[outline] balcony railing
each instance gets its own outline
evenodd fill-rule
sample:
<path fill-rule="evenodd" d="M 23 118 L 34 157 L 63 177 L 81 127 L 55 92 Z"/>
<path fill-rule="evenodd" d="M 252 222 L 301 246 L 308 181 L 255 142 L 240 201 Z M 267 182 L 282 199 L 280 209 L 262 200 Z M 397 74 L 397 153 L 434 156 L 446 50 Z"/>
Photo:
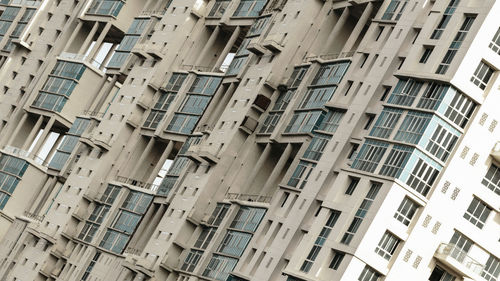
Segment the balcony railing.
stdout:
<path fill-rule="evenodd" d="M 24 214 L 25 217 L 32 219 L 38 222 L 42 222 L 44 218 L 44 216 L 39 215 L 25 211 Z"/>
<path fill-rule="evenodd" d="M 340 53 L 334 53 L 319 55 L 309 56 L 305 58 L 304 58 L 303 62 L 310 62 L 310 61 L 315 59 L 330 60 L 345 58 L 349 58 L 353 56 L 355 52 L 342 52 Z"/>
<path fill-rule="evenodd" d="M 137 256 L 141 256 L 141 255 L 143 251 L 139 249 L 136 249 L 131 247 L 127 247 L 124 252 L 124 253 L 129 254 L 135 255 Z"/>
<path fill-rule="evenodd" d="M 122 1 L 104 0 L 94 0 L 94 1 L 90 7 L 87 12 L 87 14 L 104 15 L 108 15 L 116 17 L 119 13 L 124 4 Z"/>
<path fill-rule="evenodd" d="M 236 200 L 252 202 L 269 203 L 271 203 L 270 202 L 272 198 L 271 196 L 253 195 L 249 194 L 231 193 L 227 193 L 225 197 L 227 199 L 232 200 Z"/>
<path fill-rule="evenodd" d="M 39 7 L 41 5 L 41 1 L 27 0 L 12 0 L 10 3 L 10 5 L 14 5 L 27 6 Z M 9 1 L 3 1 L 0 3 L 4 3 Z"/>
<path fill-rule="evenodd" d="M 460 266 L 457 270 L 468 276 L 467 271 L 470 271 L 474 273 L 479 275 L 482 271 L 485 266 L 475 260 L 469 256 L 467 252 L 464 251 L 455 245 L 453 244 L 441 243 L 436 252 L 438 254 L 438 258 L 445 259 L 450 258 L 459 264 Z"/>
<path fill-rule="evenodd" d="M 82 113 L 86 116 L 92 117 L 101 118 L 103 117 L 105 113 L 104 112 L 92 111 L 86 110 Z"/>
<path fill-rule="evenodd" d="M 47 166 L 48 165 L 48 161 L 46 161 L 40 157 L 31 152 L 26 151 L 15 147 L 9 146 L 4 146 L 3 150 L 7 153 L 11 154 L 11 155 L 26 159 L 30 159 L 34 161 L 36 163 L 43 166 Z"/>
<path fill-rule="evenodd" d="M 154 191 L 155 191 L 158 189 L 159 185 L 155 184 L 146 183 L 142 181 L 136 180 L 138 179 L 129 178 L 121 176 L 117 176 L 116 179 L 116 181 L 127 184 L 133 185 L 133 186 L 149 190 Z"/>
<path fill-rule="evenodd" d="M 62 59 L 67 59 L 79 61 L 84 62 L 88 61 L 90 64 L 99 69 L 101 68 L 102 64 L 99 62 L 93 59 L 88 59 L 88 57 L 84 54 L 78 54 L 66 52 L 63 52 L 58 56 Z"/>

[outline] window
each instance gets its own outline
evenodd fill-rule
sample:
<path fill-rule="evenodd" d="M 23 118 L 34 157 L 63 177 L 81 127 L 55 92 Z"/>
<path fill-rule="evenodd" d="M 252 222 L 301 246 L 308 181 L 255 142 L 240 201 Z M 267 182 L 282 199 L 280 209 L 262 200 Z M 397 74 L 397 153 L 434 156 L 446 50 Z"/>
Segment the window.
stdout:
<path fill-rule="evenodd" d="M 415 190 L 424 196 L 426 196 L 430 190 L 439 173 L 439 171 L 423 160 L 418 158 L 418 161 L 410 175 L 406 183 L 408 185 Z"/>
<path fill-rule="evenodd" d="M 315 86 L 322 85 L 339 84 L 341 80 L 346 72 L 349 66 L 350 62 L 339 62 L 323 65 L 322 65 L 310 84 Z"/>
<path fill-rule="evenodd" d="M 431 281 L 453 281 L 456 279 L 455 276 L 452 275 L 443 269 L 438 266 L 436 266 L 430 276 L 428 280 Z"/>
<path fill-rule="evenodd" d="M 466 36 L 472 25 L 475 19 L 475 16 L 467 16 L 464 20 L 463 24 L 450 45 L 448 50 L 443 59 L 441 63 L 436 70 L 436 74 L 445 74 L 459 49 Z"/>
<path fill-rule="evenodd" d="M 493 191 L 498 195 L 500 195 L 500 168 L 493 164 L 492 164 L 488 170 L 483 180 L 482 179 L 482 184 L 489 188 L 489 189 Z"/>
<path fill-rule="evenodd" d="M 494 70 L 489 66 L 483 62 L 480 62 L 473 75 L 470 80 L 472 82 L 481 89 L 484 90 L 486 87 L 488 83 L 494 72 Z"/>
<path fill-rule="evenodd" d="M 339 267 L 342 261 L 345 256 L 345 253 L 336 251 L 334 251 L 334 255 L 331 262 L 330 263 L 329 268 L 334 269 L 332 270 L 337 270 Z"/>
<path fill-rule="evenodd" d="M 241 230 L 254 233 L 260 223 L 266 212 L 266 209 L 250 207 L 245 206 L 241 206 L 236 215 L 230 226 L 230 228 Z"/>
<path fill-rule="evenodd" d="M 399 80 L 392 94 L 388 99 L 388 103 L 406 106 L 411 106 L 423 83 L 416 81 L 412 79 L 406 80 Z"/>
<path fill-rule="evenodd" d="M 377 167 L 382 157 L 387 149 L 388 145 L 387 143 L 376 141 L 370 140 L 366 140 L 352 165 L 352 168 L 373 173 Z"/>
<path fill-rule="evenodd" d="M 119 254 L 121 254 L 123 251 L 128 241 L 129 237 L 128 235 L 109 229 L 108 229 L 99 245 L 99 246 L 103 248 Z"/>
<path fill-rule="evenodd" d="M 450 120 L 454 123 L 463 128 L 465 127 L 475 108 L 476 104 L 470 99 L 461 93 L 457 91 L 453 99 L 446 110 L 444 115 Z"/>
<path fill-rule="evenodd" d="M 430 82 L 422 96 L 419 101 L 417 105 L 418 108 L 422 108 L 426 109 L 435 110 L 438 108 L 442 100 L 449 89 L 449 86 L 444 84 L 440 84 L 436 82 Z"/>
<path fill-rule="evenodd" d="M 420 140 L 420 139 L 428 125 L 433 114 L 409 111 L 406 116 L 397 133 L 394 138 L 396 140 L 412 144 L 417 144 Z"/>
<path fill-rule="evenodd" d="M 489 48 L 490 48 L 498 54 L 500 54 L 500 29 L 499 27 L 493 38 L 490 44 L 489 43 Z"/>
<path fill-rule="evenodd" d="M 500 276 L 500 260 L 492 255 L 490 253 L 490 255 L 481 273 L 481 276 L 485 279 L 489 281 L 497 281 L 499 276 Z"/>
<path fill-rule="evenodd" d="M 187 256 L 186 257 L 181 267 L 181 270 L 189 272 L 193 272 L 199 261 L 204 252 L 196 250 L 191 250 Z"/>
<path fill-rule="evenodd" d="M 363 129 L 366 130 L 368 130 L 373 122 L 375 115 L 371 114 L 366 114 L 368 119 L 367 120 Z"/>
<path fill-rule="evenodd" d="M 382 238 L 379 242 L 377 248 L 376 246 L 375 252 L 382 257 L 387 260 L 390 260 L 396 249 L 401 240 L 389 232 L 385 232 Z"/>
<path fill-rule="evenodd" d="M 381 187 L 381 184 L 373 182 L 365 198 L 358 209 L 353 220 L 344 234 L 341 240 L 341 243 L 348 245 L 351 241 L 357 231 L 373 202 Z"/>
<path fill-rule="evenodd" d="M 295 112 L 293 115 L 289 124 L 285 129 L 285 133 L 308 133 L 318 128 L 318 127 L 321 122 L 324 115 L 323 111 L 320 110 L 318 111 Z"/>
<path fill-rule="evenodd" d="M 482 229 L 492 209 L 482 202 L 475 197 L 474 197 L 464 215 L 464 218 L 468 220 L 473 224 L 479 228 Z"/>
<path fill-rule="evenodd" d="M 229 3 L 232 1 L 228 0 L 216 0 L 214 5 L 211 10 L 208 16 L 209 17 L 221 17 L 224 13 L 229 5 Z"/>
<path fill-rule="evenodd" d="M 229 230 L 226 234 L 218 248 L 217 251 L 218 252 L 233 256 L 240 257 L 243 253 L 252 236 L 250 233 L 245 233 L 237 231 L 233 231 Z"/>
<path fill-rule="evenodd" d="M 207 266 L 202 275 L 216 280 L 223 281 L 227 280 L 229 273 L 233 270 L 237 263 L 238 259 L 215 254 L 214 254 L 210 260 Z"/>
<path fill-rule="evenodd" d="M 309 88 L 306 94 L 301 102 L 298 107 L 300 109 L 310 109 L 321 108 L 326 102 L 330 100 L 336 90 L 336 85 L 331 87 L 323 87 Z"/>
<path fill-rule="evenodd" d="M 287 184 L 287 185 L 292 187 L 296 187 L 300 189 L 303 189 L 306 184 L 309 177 L 313 169 L 316 165 L 316 164 L 301 160 L 292 175 Z"/>
<path fill-rule="evenodd" d="M 273 132 L 281 117 L 283 113 L 281 112 L 270 112 L 266 117 L 261 128 L 260 127 L 259 133 L 265 134 L 269 134 Z"/>
<path fill-rule="evenodd" d="M 230 206 L 231 205 L 218 203 L 211 216 L 206 223 L 212 226 L 219 226 L 222 221 L 227 213 L 229 209 Z"/>
<path fill-rule="evenodd" d="M 399 119 L 403 111 L 399 109 L 385 108 L 380 115 L 370 133 L 370 137 L 371 136 L 388 139 L 391 133 Z"/>
<path fill-rule="evenodd" d="M 235 13 L 234 11 L 233 17 L 258 17 L 260 13 L 261 10 L 263 9 L 267 2 L 266 0 L 241 0 L 238 7 L 237 7 Z"/>
<path fill-rule="evenodd" d="M 395 20 L 395 21 L 399 20 L 408 2 L 409 1 L 392 0 L 384 13 L 382 17 L 382 20 Z"/>
<path fill-rule="evenodd" d="M 433 49 L 433 47 L 426 47 L 425 46 L 424 51 L 419 61 L 419 63 L 426 63 L 430 56 L 431 56 Z"/>
<path fill-rule="evenodd" d="M 303 157 L 307 159 L 314 160 L 316 161 L 319 160 L 327 144 L 331 137 L 332 136 L 329 136 L 317 133 L 314 133 L 314 136 L 311 141 L 308 147 L 304 153 Z"/>
<path fill-rule="evenodd" d="M 394 145 L 387 158 L 379 173 L 380 174 L 385 176 L 394 177 L 399 177 L 408 160 L 411 155 L 413 148 L 405 146 L 398 145 Z"/>
<path fill-rule="evenodd" d="M 431 39 L 440 39 L 440 38 L 452 16 L 454 12 L 460 1 L 458 0 L 451 0 L 448 5 L 442 17 L 437 26 L 431 35 Z"/>
<path fill-rule="evenodd" d="M 454 251 L 452 251 L 452 257 L 460 261 L 464 261 L 463 260 L 470 249 L 474 243 L 469 239 L 459 232 L 455 231 L 454 234 L 450 240 L 449 244 L 455 245 L 454 246 Z"/>
<path fill-rule="evenodd" d="M 404 225 L 408 226 L 419 207 L 419 205 L 412 200 L 407 197 L 405 197 L 399 206 L 395 214 L 394 213 L 394 218 L 403 223 Z"/>
<path fill-rule="evenodd" d="M 319 130 L 331 133 L 335 133 L 344 115 L 344 111 L 334 110 L 328 112 L 323 120 L 319 126 L 318 129 Z"/>
<path fill-rule="evenodd" d="M 101 252 L 97 251 L 94 255 L 92 259 L 86 269 L 83 275 L 82 276 L 81 281 L 86 281 L 88 278 L 93 268 L 99 259 L 101 254 Z"/>
<path fill-rule="evenodd" d="M 426 147 L 426 150 L 444 162 L 446 161 L 458 139 L 458 136 L 450 132 L 439 124 L 430 139 Z"/>
<path fill-rule="evenodd" d="M 352 195 L 359 182 L 360 178 L 350 177 L 349 175 L 349 184 L 345 192 L 346 195 Z"/>
<path fill-rule="evenodd" d="M 365 267 L 358 278 L 358 281 L 377 281 L 381 276 L 380 274 L 373 269 L 367 265 Z"/>
<path fill-rule="evenodd" d="M 302 265 L 300 270 L 305 272 L 309 272 L 322 247 L 327 239 L 333 228 L 341 213 L 339 211 L 333 210 L 330 215 L 325 225 L 316 239 L 314 244 L 308 255 Z"/>

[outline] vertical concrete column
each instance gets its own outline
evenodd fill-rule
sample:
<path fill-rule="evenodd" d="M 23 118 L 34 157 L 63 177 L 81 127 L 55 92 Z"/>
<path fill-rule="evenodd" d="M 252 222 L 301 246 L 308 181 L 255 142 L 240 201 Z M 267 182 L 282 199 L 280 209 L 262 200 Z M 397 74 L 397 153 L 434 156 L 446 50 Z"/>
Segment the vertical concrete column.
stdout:
<path fill-rule="evenodd" d="M 44 115 L 40 115 L 38 119 L 27 138 L 26 139 L 23 144 L 22 147 L 23 150 L 28 150 L 31 145 L 33 141 L 40 129 L 44 119 Z"/>
<path fill-rule="evenodd" d="M 228 55 L 234 44 L 238 38 L 241 30 L 240 26 L 237 26 L 225 46 L 213 68 L 212 71 L 214 71 L 218 70 L 224 61 L 225 57 Z"/>
<path fill-rule="evenodd" d="M 106 66 L 111 58 L 111 57 L 116 49 L 118 45 L 119 44 L 113 44 L 112 46 L 104 58 L 99 69 L 103 70 Z"/>
<path fill-rule="evenodd" d="M 106 84 L 108 77 L 109 76 L 105 75 L 100 79 L 98 90 L 93 94 L 91 98 L 89 98 L 85 107 L 85 109 L 90 109 L 88 110 L 92 111 L 92 106 L 97 100 L 101 92 L 102 92 L 107 89 Z"/>
<path fill-rule="evenodd" d="M 65 135 L 64 134 L 60 134 L 57 139 L 53 146 L 49 152 L 44 160 L 44 162 L 46 162 L 50 160 L 53 156 L 55 154 L 56 150 L 59 146 L 64 138 Z M 48 166 L 48 163 L 47 164 Z"/>
<path fill-rule="evenodd" d="M 335 24 L 335 25 L 332 30 L 328 37 L 328 38 L 321 53 L 329 53 L 329 50 L 334 41 L 337 39 L 348 18 L 349 18 L 350 10 L 349 12 L 349 7 L 345 7 L 341 15 Z"/>
<path fill-rule="evenodd" d="M 53 189 L 56 183 L 57 179 L 56 177 L 48 177 L 43 186 L 40 192 L 35 192 L 34 196 L 30 199 L 30 203 L 31 209 L 30 207 L 30 212 L 37 214 L 39 213 L 45 204 Z"/>
<path fill-rule="evenodd" d="M 17 126 L 12 134 L 8 139 L 6 145 L 12 145 L 12 143 L 14 140 L 15 136 L 17 136 L 17 135 L 26 122 L 28 117 L 28 113 L 25 112 L 21 118 L 21 119 L 18 124 L 10 124 L 13 125 L 17 125 Z M 7 137 L 7 134 L 6 135 Z"/>
<path fill-rule="evenodd" d="M 254 166 L 254 167 L 249 175 L 245 184 L 241 190 L 241 192 L 245 192 L 252 184 L 255 178 L 258 174 L 262 167 L 263 163 L 265 163 L 267 160 L 270 154 L 271 150 L 271 145 L 272 144 L 268 143 L 257 161 Z"/>
<path fill-rule="evenodd" d="M 97 97 L 93 99 L 95 101 L 90 108 L 90 110 L 99 112 L 101 108 L 108 96 L 108 95 L 112 90 L 116 83 L 118 76 L 116 75 L 115 74 L 109 83 L 103 90 L 104 91 L 98 91 L 98 95 L 101 97 Z"/>
<path fill-rule="evenodd" d="M 135 163 L 134 168 L 130 174 L 133 179 L 136 179 L 137 173 L 140 167 L 142 167 L 143 163 L 145 159 L 151 151 L 155 143 L 155 138 L 153 137 L 151 137 L 149 141 L 141 155 L 137 162 Z"/>
<path fill-rule="evenodd" d="M 63 52 L 67 52 L 69 47 L 76 37 L 80 31 L 83 25 L 83 22 L 81 21 L 79 21 L 75 29 L 72 33 L 66 44 L 63 49 Z"/>
<path fill-rule="evenodd" d="M 218 36 L 220 32 L 220 28 L 221 27 L 217 26 L 212 33 L 210 37 L 202 50 L 199 55 L 194 65 L 198 66 L 205 57 L 209 49 L 212 48 L 212 47 Z"/>
<path fill-rule="evenodd" d="M 107 22 L 100 34 L 94 46 L 90 52 L 88 56 L 88 60 L 91 64 L 94 58 L 101 46 L 104 40 L 112 25 L 111 22 Z"/>
<path fill-rule="evenodd" d="M 46 141 L 51 129 L 55 122 L 55 118 L 56 117 L 52 116 L 47 123 L 44 128 L 44 130 L 34 147 L 32 151 L 32 155 L 38 155 L 39 151 L 45 142 Z"/>
<path fill-rule="evenodd" d="M 236 83 L 231 83 L 227 90 L 226 90 L 224 94 L 219 100 L 217 103 L 217 107 L 215 108 L 213 112 L 211 112 L 206 122 L 206 124 L 210 125 L 216 122 L 216 120 L 222 113 L 226 106 L 229 102 L 236 88 Z M 200 124 L 202 124 L 201 121 Z"/>
<path fill-rule="evenodd" d="M 156 178 L 164 163 L 168 158 L 168 157 L 172 151 L 174 144 L 175 143 L 171 140 L 170 140 L 160 158 L 153 171 L 149 177 L 147 181 L 147 183 L 153 183 L 154 179 Z"/>
<path fill-rule="evenodd" d="M 145 275 L 143 273 L 139 272 L 138 272 L 134 278 L 133 281 L 144 281 L 145 279 Z"/>
<path fill-rule="evenodd" d="M 86 51 L 97 31 L 99 24 L 99 23 L 97 20 L 94 24 L 94 25 L 84 41 L 80 48 L 78 52 L 78 54 L 85 54 Z"/>
<path fill-rule="evenodd" d="M 360 34 L 367 23 L 369 19 L 373 9 L 373 5 L 372 2 L 368 2 L 365 8 L 356 25 L 353 30 L 350 34 L 348 39 L 345 44 L 342 50 L 342 52 L 347 52 L 351 51 L 353 47 L 360 35 Z"/>
<path fill-rule="evenodd" d="M 273 184 L 281 173 L 289 158 L 292 151 L 292 144 L 288 143 L 281 156 L 274 168 L 269 177 L 266 181 L 262 190 L 261 195 L 266 195 L 268 194 L 268 190 L 272 188 Z"/>

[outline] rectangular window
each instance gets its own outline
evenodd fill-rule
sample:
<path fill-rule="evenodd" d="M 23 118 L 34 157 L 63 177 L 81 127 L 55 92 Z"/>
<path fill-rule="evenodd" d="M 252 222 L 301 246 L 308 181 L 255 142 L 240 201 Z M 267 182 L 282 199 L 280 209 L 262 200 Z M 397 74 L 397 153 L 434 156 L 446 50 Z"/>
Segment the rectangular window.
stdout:
<path fill-rule="evenodd" d="M 455 231 L 454 234 L 450 240 L 449 244 L 455 245 L 454 246 L 454 251 L 452 251 L 452 257 L 458 260 L 463 260 L 465 255 L 468 254 L 469 251 L 473 244 L 474 244 L 472 240 L 469 239 L 459 232 Z"/>
<path fill-rule="evenodd" d="M 493 164 L 492 164 L 488 170 L 483 180 L 482 179 L 482 184 L 489 188 L 489 189 L 493 191 L 498 195 L 500 195 L 500 168 Z"/>
<path fill-rule="evenodd" d="M 446 161 L 458 139 L 458 137 L 440 125 L 438 125 L 432 136 L 429 141 L 426 147 L 426 150 L 444 162 Z"/>
<path fill-rule="evenodd" d="M 331 109 L 326 115 L 322 122 L 321 123 L 318 128 L 318 130 L 327 132 L 331 133 L 335 133 L 344 115 L 344 111 L 336 110 L 331 111 Z"/>
<path fill-rule="evenodd" d="M 497 281 L 499 276 L 500 276 L 500 260 L 492 255 L 490 253 L 490 255 L 485 265 L 481 274 L 481 276 L 485 279 L 489 281 Z"/>
<path fill-rule="evenodd" d="M 207 266 L 202 275 L 216 280 L 222 281 L 226 281 L 229 276 L 229 273 L 233 270 L 237 263 L 239 259 L 214 254 L 210 260 Z"/>
<path fill-rule="evenodd" d="M 494 72 L 494 70 L 489 66 L 483 62 L 480 62 L 470 80 L 472 82 L 481 89 L 484 90 L 489 82 Z"/>
<path fill-rule="evenodd" d="M 322 120 L 324 115 L 323 111 L 319 110 L 320 111 L 316 111 L 296 112 L 294 113 L 289 124 L 285 129 L 285 133 L 308 133 L 313 130 L 317 129 Z"/>
<path fill-rule="evenodd" d="M 231 224 L 229 228 L 251 232 L 251 233 L 255 232 L 266 212 L 266 209 L 253 207 L 241 206 Z"/>
<path fill-rule="evenodd" d="M 259 133 L 264 134 L 271 134 L 274 130 L 280 119 L 283 113 L 284 112 L 270 112 L 264 121 L 262 126 L 259 131 Z"/>
<path fill-rule="evenodd" d="M 381 113 L 370 133 L 370 136 L 378 137 L 381 138 L 388 139 L 391 134 L 403 111 L 399 109 L 385 108 Z"/>
<path fill-rule="evenodd" d="M 389 232 L 385 232 L 382 238 L 379 242 L 377 248 L 376 246 L 375 252 L 382 257 L 387 260 L 390 260 L 401 240 L 391 233 Z"/>
<path fill-rule="evenodd" d="M 490 48 L 498 54 L 500 54 L 500 29 L 499 27 L 493 38 L 490 44 L 489 43 L 489 48 Z"/>
<path fill-rule="evenodd" d="M 125 234 L 109 229 L 108 229 L 99 245 L 99 246 L 103 248 L 111 251 L 115 253 L 121 254 L 129 240 L 129 236 Z"/>
<path fill-rule="evenodd" d="M 192 249 L 186 257 L 181 267 L 181 270 L 189 272 L 193 272 L 203 254 L 203 251 L 193 250 Z"/>
<path fill-rule="evenodd" d="M 465 220 L 466 219 L 476 226 L 480 229 L 482 229 L 492 209 L 475 197 L 474 197 L 464 215 Z"/>
<path fill-rule="evenodd" d="M 349 175 L 349 184 L 345 192 L 346 195 L 352 195 L 358 184 L 359 184 L 360 178 L 350 177 Z"/>
<path fill-rule="evenodd" d="M 405 143 L 416 144 L 420 141 L 420 139 L 428 125 L 433 114 L 409 111 L 406 116 L 397 133 L 394 138 L 395 140 L 405 142 Z"/>
<path fill-rule="evenodd" d="M 113 204 L 114 201 L 118 195 L 121 189 L 121 187 L 116 185 L 108 184 L 108 185 L 102 196 L 101 195 L 100 201 L 101 201 L 107 204 Z"/>
<path fill-rule="evenodd" d="M 241 257 L 249 242 L 253 235 L 249 233 L 245 233 L 237 231 L 228 230 L 226 234 L 218 248 L 217 251 L 218 252 L 237 257 Z"/>
<path fill-rule="evenodd" d="M 382 20 L 395 20 L 395 21 L 399 20 L 405 8 L 409 1 L 392 0 L 384 13 L 382 17 Z"/>
<path fill-rule="evenodd" d="M 298 107 L 300 109 L 311 109 L 322 108 L 324 104 L 330 100 L 336 90 L 337 86 L 333 86 L 329 87 L 323 87 L 309 88 L 308 90 Z"/>
<path fill-rule="evenodd" d="M 331 136 L 321 134 L 317 133 L 314 133 L 314 136 L 311 141 L 303 156 L 304 158 L 312 160 L 317 161 L 319 160 L 327 144 L 331 137 Z"/>
<path fill-rule="evenodd" d="M 214 17 L 221 18 L 224 13 L 229 5 L 231 1 L 232 0 L 216 0 L 214 5 L 208 15 L 208 17 Z"/>
<path fill-rule="evenodd" d="M 456 35 L 442 61 L 436 70 L 436 74 L 445 74 L 454 58 L 472 25 L 475 19 L 475 16 L 466 16 L 460 29 Z"/>
<path fill-rule="evenodd" d="M 330 215 L 325 225 L 316 239 L 315 242 L 306 259 L 303 263 L 300 269 L 301 271 L 308 272 L 312 266 L 320 251 L 332 230 L 341 213 L 340 211 L 333 210 Z"/>
<path fill-rule="evenodd" d="M 448 5 L 443 15 L 436 28 L 431 35 L 431 39 L 440 39 L 440 38 L 452 16 L 454 12 L 460 1 L 458 0 L 451 0 Z"/>
<path fill-rule="evenodd" d="M 394 218 L 401 222 L 405 225 L 408 226 L 410 223 L 415 214 L 419 207 L 419 205 L 415 202 L 407 197 L 405 197 L 399 206 L 395 214 L 394 213 Z"/>
<path fill-rule="evenodd" d="M 203 229 L 197 240 L 194 245 L 195 248 L 204 249 L 208 246 L 215 234 L 217 230 L 217 228 L 215 227 L 203 227 Z"/>
<path fill-rule="evenodd" d="M 464 128 L 471 116 L 474 111 L 476 104 L 472 100 L 468 98 L 463 94 L 457 91 L 453 99 L 446 110 L 444 115 L 450 120 L 454 123 L 462 128 Z"/>
<path fill-rule="evenodd" d="M 315 86 L 324 85 L 339 84 L 341 80 L 346 72 L 349 66 L 350 62 L 339 62 L 335 63 L 327 64 L 321 66 L 318 72 L 315 76 L 311 83 L 311 85 Z"/>
<path fill-rule="evenodd" d="M 399 80 L 393 92 L 389 98 L 387 103 L 407 106 L 411 106 L 414 100 L 421 88 L 423 83 L 412 79 L 406 80 Z"/>
<path fill-rule="evenodd" d="M 380 274 L 373 269 L 367 265 L 365 267 L 358 278 L 358 281 L 378 281 L 381 276 Z"/>
<path fill-rule="evenodd" d="M 398 178 L 400 175 L 408 160 L 411 155 L 413 148 L 406 146 L 394 145 L 387 158 L 379 173 L 380 174 L 386 176 Z"/>
<path fill-rule="evenodd" d="M 423 63 L 425 64 L 431 55 L 433 51 L 433 47 L 425 47 L 421 57 L 419 61 L 419 63 Z"/>
<path fill-rule="evenodd" d="M 292 175 L 287 184 L 287 185 L 292 187 L 296 187 L 300 189 L 303 189 L 308 180 L 309 177 L 313 169 L 316 165 L 316 164 L 301 160 Z"/>
<path fill-rule="evenodd" d="M 436 110 L 439 106 L 441 102 L 449 88 L 449 85 L 442 84 L 435 82 L 430 82 L 422 96 L 419 101 L 417 105 L 418 108 L 430 109 L 431 110 Z"/>
<path fill-rule="evenodd" d="M 357 231 L 373 202 L 381 187 L 381 184 L 373 182 L 365 198 L 362 202 L 356 213 L 354 218 L 341 240 L 341 243 L 348 245 L 351 241 Z"/>
<path fill-rule="evenodd" d="M 233 17 L 258 17 L 260 13 L 261 10 L 263 9 L 267 2 L 266 0 L 241 0 L 233 15 Z"/>
<path fill-rule="evenodd" d="M 295 93 L 295 90 L 289 90 L 285 92 L 280 94 L 280 95 L 276 101 L 272 109 L 272 111 L 284 111 L 287 107 L 288 105 Z"/>
<path fill-rule="evenodd" d="M 435 181 L 439 173 L 440 172 L 422 159 L 418 159 L 418 161 L 410 175 L 406 183 L 409 186 L 424 196 L 428 196 L 427 195 Z"/>
<path fill-rule="evenodd" d="M 334 269 L 332 270 L 337 270 L 339 267 L 342 261 L 345 256 L 345 253 L 336 251 L 334 251 L 334 255 L 331 262 L 330 263 L 329 268 Z"/>
<path fill-rule="evenodd" d="M 226 215 L 229 209 L 230 205 L 228 204 L 224 204 L 218 203 L 211 216 L 208 220 L 207 223 L 208 225 L 217 227 L 217 225 L 218 227 Z"/>
<path fill-rule="evenodd" d="M 376 141 L 370 140 L 366 140 L 356 158 L 352 165 L 352 168 L 373 173 L 377 167 L 382 157 L 387 149 L 388 145 L 387 143 Z"/>

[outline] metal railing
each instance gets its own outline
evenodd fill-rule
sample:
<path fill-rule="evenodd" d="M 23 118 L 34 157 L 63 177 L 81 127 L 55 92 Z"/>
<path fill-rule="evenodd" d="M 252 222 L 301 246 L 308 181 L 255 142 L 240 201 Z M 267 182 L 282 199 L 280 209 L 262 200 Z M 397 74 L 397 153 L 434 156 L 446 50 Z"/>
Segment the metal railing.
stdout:
<path fill-rule="evenodd" d="M 85 110 L 83 113 L 83 115 L 93 117 L 100 118 L 104 117 L 105 112 L 101 112 L 95 111 Z"/>
<path fill-rule="evenodd" d="M 41 5 L 41 1 L 27 0 L 12 0 L 10 3 L 10 5 L 32 6 L 37 7 Z"/>
<path fill-rule="evenodd" d="M 9 145 L 5 146 L 4 146 L 3 150 L 7 153 L 11 154 L 15 156 L 27 159 L 31 159 L 32 160 L 36 163 L 43 166 L 47 166 L 49 162 L 45 160 L 31 152 L 20 149 L 16 147 L 8 146 Z"/>
<path fill-rule="evenodd" d="M 32 213 L 25 211 L 24 212 L 24 216 L 28 218 L 32 219 L 39 222 L 42 222 L 45 216 L 43 216 Z"/>
<path fill-rule="evenodd" d="M 233 200 L 238 200 L 251 202 L 270 203 L 270 202 L 272 198 L 271 196 L 255 195 L 248 194 L 234 193 L 227 193 L 225 197 L 226 199 Z"/>
<path fill-rule="evenodd" d="M 101 68 L 102 64 L 94 59 L 89 59 L 89 57 L 84 54 L 78 54 L 66 52 L 63 52 L 58 56 L 63 59 L 69 59 L 84 62 L 88 62 L 95 67 L 99 69 Z"/>
<path fill-rule="evenodd" d="M 212 71 L 213 67 L 204 66 L 192 65 L 190 65 L 184 64 L 180 66 L 180 69 L 188 71 L 193 70 L 204 72 L 215 72 L 217 71 Z"/>
<path fill-rule="evenodd" d="M 453 244 L 441 243 L 437 249 L 437 253 L 442 255 L 447 256 L 452 258 L 461 264 L 466 268 L 477 274 L 481 273 L 484 267 L 485 266 L 475 260 L 469 256 L 467 252 L 464 251 L 455 245 Z"/>
<path fill-rule="evenodd" d="M 149 10 L 145 11 L 142 11 L 140 14 L 140 16 L 148 16 L 159 15 L 161 16 L 165 14 L 166 12 L 166 10 Z"/>
<path fill-rule="evenodd" d="M 303 62 L 309 62 L 314 59 L 331 60 L 345 58 L 349 58 L 353 56 L 355 52 L 342 52 L 340 53 L 336 53 L 324 54 L 320 55 L 308 56 L 305 58 L 304 58 Z"/>
<path fill-rule="evenodd" d="M 124 177 L 122 176 L 117 176 L 116 179 L 116 181 L 123 183 L 132 185 L 136 187 L 142 188 L 147 190 L 156 191 L 159 187 L 160 186 L 156 184 L 146 183 L 142 181 L 136 179 Z"/>
<path fill-rule="evenodd" d="M 124 253 L 129 254 L 135 255 L 137 256 L 141 256 L 142 252 L 143 252 L 142 250 L 131 247 L 127 247 L 124 252 Z"/>

